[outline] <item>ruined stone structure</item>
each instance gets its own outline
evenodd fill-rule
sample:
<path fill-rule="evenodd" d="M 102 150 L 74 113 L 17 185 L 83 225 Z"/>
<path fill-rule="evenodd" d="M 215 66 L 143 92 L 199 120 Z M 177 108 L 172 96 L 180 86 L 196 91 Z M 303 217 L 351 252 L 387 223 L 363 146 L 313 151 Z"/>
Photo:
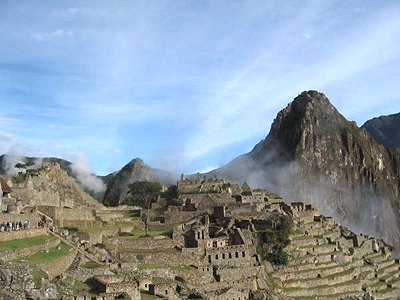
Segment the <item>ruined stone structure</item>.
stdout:
<path fill-rule="evenodd" d="M 376 299 L 396 299 L 400 294 L 400 276 L 399 261 L 391 256 L 392 248 L 379 240 L 353 232 L 335 222 L 333 218 L 324 216 L 313 206 L 299 202 L 287 203 L 279 196 L 262 189 L 252 189 L 246 184 L 241 187 L 232 185 L 215 178 L 207 179 L 200 176 L 192 180 L 182 178 L 177 185 L 185 192 L 178 194 L 184 205 L 167 207 L 164 214 L 165 223 L 153 221 L 149 225 L 150 236 L 144 236 L 144 225 L 132 207 L 106 209 L 84 206 L 77 208 L 49 205 L 42 205 L 0 215 L 7 220 L 20 216 L 32 218 L 46 216 L 51 222 L 51 226 L 39 229 L 0 233 L 0 240 L 13 240 L 52 233 L 51 240 L 46 243 L 3 253 L 6 260 L 13 260 L 43 251 L 51 251 L 65 243 L 69 250 L 60 257 L 35 267 L 46 273 L 46 277 L 56 284 L 60 299 L 115 299 L 120 297 L 141 298 L 140 291 L 145 292 L 161 299 L 252 299 L 259 293 L 282 299 L 341 299 L 348 296 L 370 296 Z M 266 261 L 274 248 L 269 244 L 260 246 L 260 233 L 278 231 L 281 218 L 293 220 L 294 227 L 289 236 L 290 242 L 283 251 L 288 254 L 288 264 L 279 266 Z M 0 286 L 7 281 L 7 295 L 23 296 L 13 291 L 11 280 L 4 281 L 0 271 Z M 49 232 L 53 225 L 73 227 L 56 232 Z M 151 209 L 160 210 L 163 206 L 159 203 Z M 32 293 L 31 285 L 24 295 Z M 34 292 L 40 294 L 43 299 L 43 290 Z"/>

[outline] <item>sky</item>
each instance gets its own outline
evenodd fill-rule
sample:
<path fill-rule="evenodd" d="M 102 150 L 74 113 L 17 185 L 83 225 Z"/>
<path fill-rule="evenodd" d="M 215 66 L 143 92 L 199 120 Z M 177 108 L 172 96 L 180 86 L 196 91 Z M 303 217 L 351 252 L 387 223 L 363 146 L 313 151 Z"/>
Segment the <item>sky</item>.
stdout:
<path fill-rule="evenodd" d="M 34 156 L 55 156 L 74 161 L 85 156 L 95 173 L 102 175 L 119 169 L 133 158 L 140 157 L 149 165 L 181 173 L 205 171 L 224 165 L 237 156 L 249 151 L 267 135 L 274 116 L 303 90 L 317 90 L 324 93 L 344 116 L 360 125 L 372 117 L 400 112 L 400 1 L 267 1 L 183 1 L 16 1 L 0 0 L 0 153 L 15 153 Z"/>

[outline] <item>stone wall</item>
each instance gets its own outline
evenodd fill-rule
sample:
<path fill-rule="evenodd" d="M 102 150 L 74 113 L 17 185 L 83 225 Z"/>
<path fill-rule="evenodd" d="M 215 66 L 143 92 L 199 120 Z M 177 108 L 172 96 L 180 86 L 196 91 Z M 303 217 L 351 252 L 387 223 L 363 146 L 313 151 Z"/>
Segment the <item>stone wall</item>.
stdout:
<path fill-rule="evenodd" d="M 184 278 L 185 282 L 192 286 L 197 286 L 206 284 L 210 283 L 214 281 L 213 273 L 213 269 L 212 266 L 202 266 L 204 267 L 200 267 L 197 269 L 189 270 L 182 272 L 178 275 L 183 278 Z"/>
<path fill-rule="evenodd" d="M 184 223 L 194 218 L 202 212 L 196 211 L 173 211 L 167 210 L 164 215 L 165 217 L 165 223 L 168 224 L 179 224 Z"/>
<path fill-rule="evenodd" d="M 45 214 L 54 220 L 56 225 L 62 227 L 67 227 L 71 226 L 75 227 L 79 227 L 95 225 L 100 225 L 101 227 L 102 222 L 96 221 L 96 214 L 94 209 L 87 207 L 72 208 L 49 206 L 38 206 L 38 210 Z"/>
<path fill-rule="evenodd" d="M 253 267 L 231 268 L 219 268 L 216 272 L 217 276 L 219 276 L 219 280 L 222 281 L 235 281 L 240 280 L 245 278 L 249 278 L 258 276 L 261 270 L 261 266 L 255 266 L 257 267 Z"/>
<path fill-rule="evenodd" d="M 73 262 L 76 256 L 77 252 L 77 250 L 73 248 L 71 248 L 69 252 L 64 256 L 58 259 L 49 262 L 45 264 L 39 265 L 40 268 L 48 274 L 49 280 L 53 280 L 55 277 L 60 275 L 67 271 Z"/>
<path fill-rule="evenodd" d="M 53 240 L 47 241 L 42 244 L 30 247 L 25 248 L 17 249 L 2 251 L 0 252 L 0 256 L 3 260 L 8 261 L 27 256 L 34 254 L 40 251 L 45 251 L 57 246 L 60 242 L 60 240 L 57 239 Z"/>
<path fill-rule="evenodd" d="M 7 241 L 11 240 L 28 238 L 33 237 L 44 235 L 47 235 L 47 228 L 27 228 L 29 229 L 17 230 L 19 231 L 4 232 L 0 232 L 0 241 Z"/>
<path fill-rule="evenodd" d="M 6 222 L 21 221 L 23 224 L 25 220 L 29 220 L 31 225 L 31 227 L 35 227 L 40 218 L 39 214 L 38 213 L 34 211 L 30 212 L 30 209 L 26 209 L 23 213 L 0 213 L 0 222 Z"/>

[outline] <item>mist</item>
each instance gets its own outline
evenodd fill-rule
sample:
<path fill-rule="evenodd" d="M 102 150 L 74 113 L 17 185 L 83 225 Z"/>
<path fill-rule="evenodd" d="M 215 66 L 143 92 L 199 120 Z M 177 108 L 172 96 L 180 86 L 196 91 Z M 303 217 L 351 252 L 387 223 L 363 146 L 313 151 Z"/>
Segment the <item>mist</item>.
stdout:
<path fill-rule="evenodd" d="M 355 232 L 379 238 L 400 250 L 400 239 L 399 212 L 396 208 L 394 197 L 386 194 L 377 194 L 371 190 L 369 186 L 361 186 L 353 189 L 349 186 L 337 185 L 334 174 L 327 174 L 321 177 L 313 178 L 313 174 L 309 174 L 297 163 L 284 156 L 277 145 L 269 144 L 270 148 L 266 151 L 262 148 L 263 158 L 257 156 L 257 150 L 251 153 L 240 156 L 227 165 L 208 174 L 217 175 L 229 181 L 240 183 L 246 182 L 254 188 L 260 187 L 280 195 L 288 202 L 301 202 L 314 205 L 323 215 L 333 217 L 338 224 L 345 226 Z"/>
<path fill-rule="evenodd" d="M 72 172 L 75 176 L 81 185 L 86 189 L 95 193 L 103 193 L 106 189 L 104 182 L 95 175 L 91 166 L 89 160 L 84 153 L 78 152 L 75 157 L 75 161 L 70 167 Z"/>
<path fill-rule="evenodd" d="M 23 155 L 23 147 L 19 144 L 15 144 L 9 149 L 4 157 L 2 167 L 6 176 L 16 176 L 20 170 L 14 166 L 18 163 L 25 163 L 25 158 Z"/>
<path fill-rule="evenodd" d="M 349 228 L 354 232 L 376 237 L 382 239 L 389 244 L 399 249 L 400 245 L 400 236 L 398 211 L 395 207 L 394 198 L 388 195 L 379 195 L 371 191 L 367 186 L 363 186 L 356 190 L 338 185 L 328 176 L 320 178 L 316 181 L 308 181 L 305 173 L 298 164 L 292 162 L 279 165 L 267 165 L 264 170 L 260 168 L 249 173 L 244 180 L 254 187 L 262 187 L 268 190 L 281 195 L 289 202 L 302 202 L 313 205 L 316 208 L 324 215 L 333 217 L 337 223 Z"/>

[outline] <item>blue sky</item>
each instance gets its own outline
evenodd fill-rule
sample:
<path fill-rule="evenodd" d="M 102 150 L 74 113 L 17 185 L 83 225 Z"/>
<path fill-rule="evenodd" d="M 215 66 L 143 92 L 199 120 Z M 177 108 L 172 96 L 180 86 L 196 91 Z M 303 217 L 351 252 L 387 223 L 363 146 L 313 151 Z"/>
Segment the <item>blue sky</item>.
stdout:
<path fill-rule="evenodd" d="M 225 164 L 238 155 L 248 151 L 267 134 L 276 113 L 303 90 L 316 89 L 325 93 L 344 116 L 362 125 L 370 117 L 400 112 L 400 1 L 13 1 L 1 0 L 0 6 L 0 152 L 42 156 L 57 156 L 72 160 L 85 154 L 97 174 L 104 174 L 116 170 L 135 157 L 140 157 L 152 166 L 187 173 L 206 170 Z"/>

